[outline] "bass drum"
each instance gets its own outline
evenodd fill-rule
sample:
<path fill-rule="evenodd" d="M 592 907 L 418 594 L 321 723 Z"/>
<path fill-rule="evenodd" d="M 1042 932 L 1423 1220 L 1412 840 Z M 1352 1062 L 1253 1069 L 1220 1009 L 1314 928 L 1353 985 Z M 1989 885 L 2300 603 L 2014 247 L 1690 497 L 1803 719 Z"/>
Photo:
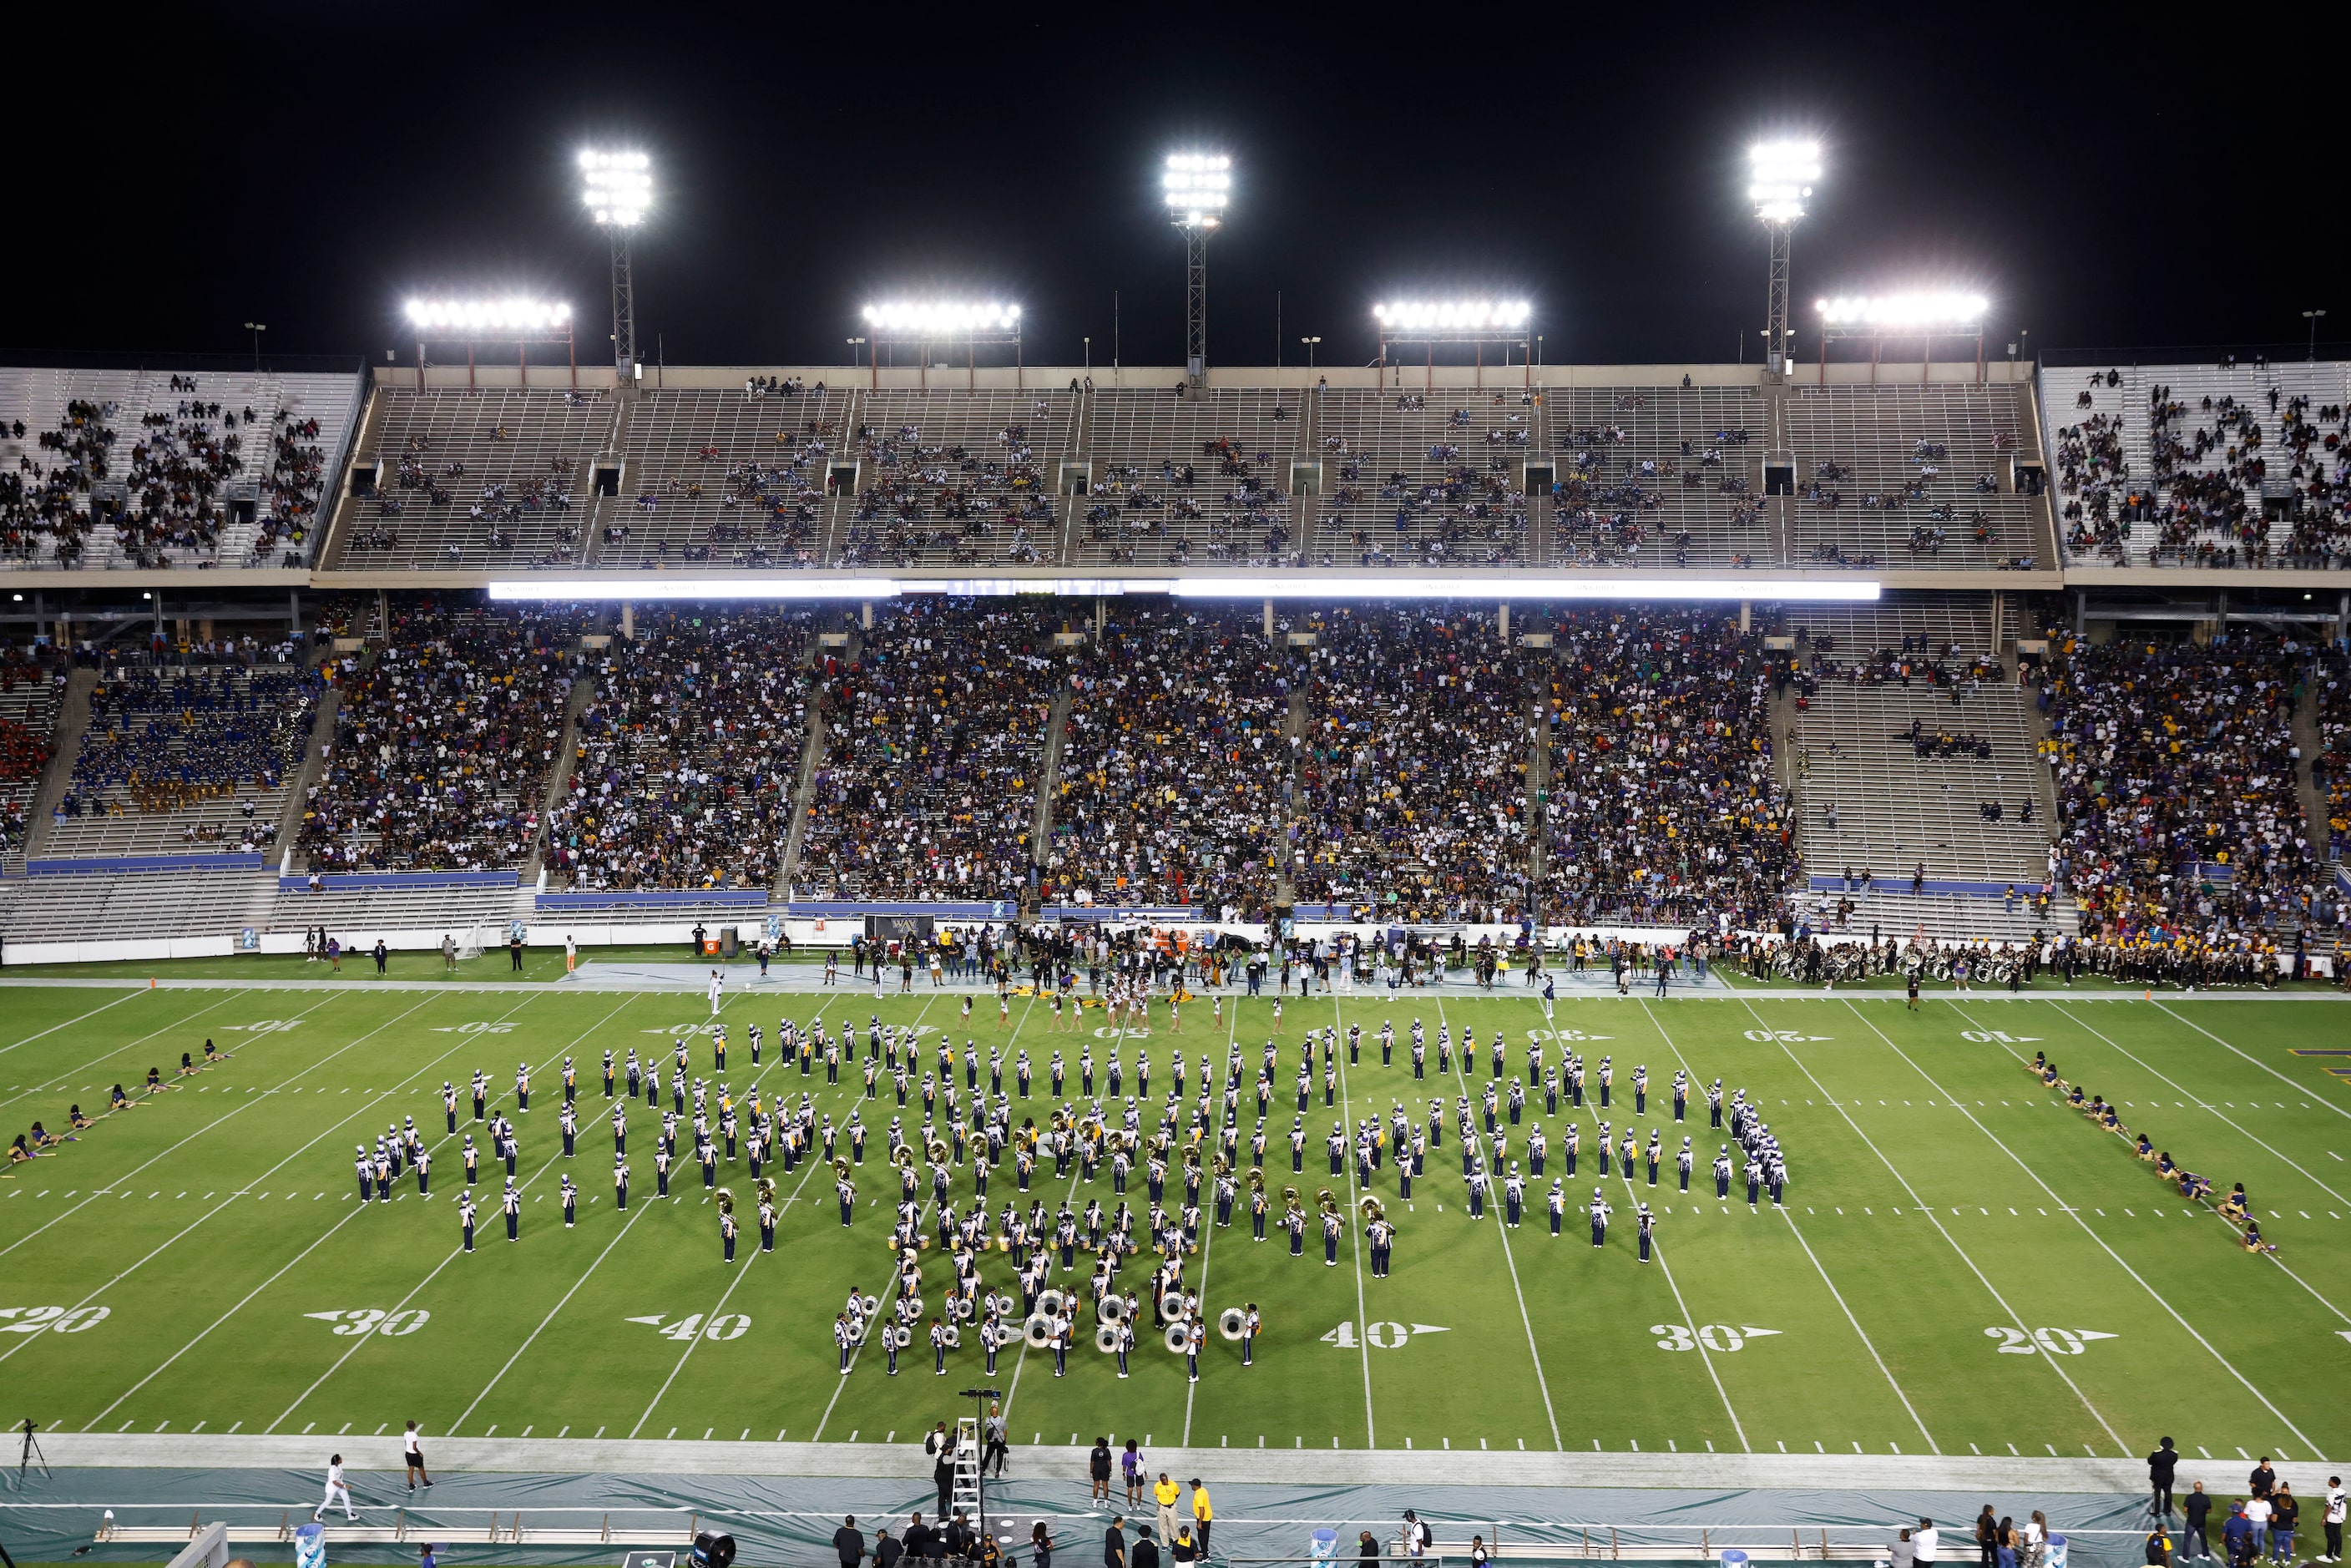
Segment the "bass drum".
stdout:
<path fill-rule="evenodd" d="M 1024 1329 L 1024 1341 L 1029 1348 L 1042 1351 L 1049 1347 L 1051 1342 L 1050 1321 L 1042 1312 L 1032 1315 L 1027 1320 Z"/>
<path fill-rule="evenodd" d="M 951 1322 L 944 1327 L 942 1333 L 942 1340 L 945 1347 L 951 1350 L 960 1348 L 960 1329 Z"/>
<path fill-rule="evenodd" d="M 1220 1335 L 1225 1341 L 1238 1341 L 1244 1336 L 1246 1315 L 1242 1308 L 1234 1307 L 1226 1309 L 1218 1317 L 1217 1329 Z"/>
<path fill-rule="evenodd" d="M 1099 1299 L 1098 1316 L 1103 1324 L 1116 1324 L 1123 1320 L 1125 1310 L 1123 1298 L 1114 1293 L 1107 1293 Z"/>
<path fill-rule="evenodd" d="M 1061 1316 L 1068 1303 L 1066 1294 L 1059 1289 L 1050 1287 L 1038 1292 L 1035 1303 L 1035 1310 L 1038 1314 L 1048 1316 Z"/>
<path fill-rule="evenodd" d="M 1093 1341 L 1098 1351 L 1104 1354 L 1115 1353 L 1120 1338 L 1118 1329 L 1109 1324 L 1098 1326 Z"/>
<path fill-rule="evenodd" d="M 1172 1354 L 1184 1354 L 1188 1347 L 1189 1329 L 1187 1324 L 1180 1321 L 1175 1321 L 1168 1324 L 1163 1336 L 1163 1342 L 1166 1350 Z"/>

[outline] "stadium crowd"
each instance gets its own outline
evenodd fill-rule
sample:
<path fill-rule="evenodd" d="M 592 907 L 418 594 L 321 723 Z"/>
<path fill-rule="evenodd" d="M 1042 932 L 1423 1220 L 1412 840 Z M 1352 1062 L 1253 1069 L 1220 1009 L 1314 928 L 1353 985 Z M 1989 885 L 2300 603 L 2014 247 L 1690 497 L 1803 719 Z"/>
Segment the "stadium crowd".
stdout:
<path fill-rule="evenodd" d="M 506 610 L 452 611 L 428 601 L 394 611 L 387 640 L 378 652 L 342 655 L 329 666 L 341 698 L 325 770 L 308 799 L 298 846 L 314 870 L 477 869 L 518 865 L 530 854 L 577 666 L 575 616 Z"/>
<path fill-rule="evenodd" d="M 1288 831 L 1295 745 L 1287 733 L 1292 674 L 1253 620 L 1178 605 L 1165 609 L 1120 607 L 1090 662 L 1071 673 L 1071 702 L 1044 874 L 1046 902 L 1111 906 L 1192 904 L 1230 918 L 1260 919 L 1274 902 L 1277 878 L 1290 852 Z"/>
<path fill-rule="evenodd" d="M 1559 616 L 1546 704 L 1551 727 L 1542 915 L 1547 922 L 1575 924 L 1671 920 L 1698 926 L 1758 928 L 1768 924 L 1797 866 L 1792 826 L 1773 774 L 1768 705 L 1774 675 L 1756 636 L 1740 632 L 1736 618 L 1711 611 L 1576 610 Z"/>
<path fill-rule="evenodd" d="M 0 475 L 0 550 L 11 559 L 29 564 L 38 558 L 45 541 L 58 567 L 76 567 L 82 559 L 90 526 L 90 497 L 94 487 L 112 476 L 111 456 L 120 435 L 111 423 L 120 405 L 76 398 L 68 402 L 55 429 L 37 432 L 36 448 L 48 456 L 37 461 L 30 454 L 20 457 L 16 469 Z M 20 419 L 11 428 L 19 442 L 27 432 Z"/>
<path fill-rule="evenodd" d="M 806 731 L 805 664 L 812 623 L 806 613 L 748 609 L 709 613 L 689 609 L 659 611 L 637 621 L 634 639 L 615 637 L 602 653 L 587 655 L 596 691 L 578 718 L 575 772 L 549 815 L 549 868 L 580 890 L 768 885 L 775 881 L 791 819 Z"/>
<path fill-rule="evenodd" d="M 1305 741 L 1299 766 L 1304 836 L 1294 888 L 1297 905 L 1346 906 L 1362 917 L 1515 922 L 1525 901 L 1529 849 L 1527 771 L 1531 660 L 1503 641 L 1492 614 L 1432 606 L 1428 609 L 1337 611 L 1315 621 Z"/>
<path fill-rule="evenodd" d="M 2059 838 L 2051 850 L 2052 872 L 2076 898 L 2084 931 L 2126 940 L 2140 933 L 2200 932 L 2206 938 L 2272 925 L 2281 915 L 2306 911 L 2314 860 L 2297 787 L 2292 715 L 2300 696 L 2307 650 L 2294 642 L 2246 635 L 2204 645 L 2121 639 L 2095 647 L 2058 632 L 2052 644 L 2063 650 L 2047 680 L 2050 737 L 2045 747 L 2059 800 Z"/>
<path fill-rule="evenodd" d="M 138 666 L 118 670 L 91 688 L 89 725 L 76 758 L 68 789 L 57 809 L 60 817 L 174 811 L 246 789 L 281 789 L 301 763 L 322 686 L 316 674 L 294 669 L 245 670 L 216 664 L 179 670 Z M 275 822 L 254 821 L 249 812 L 245 831 L 247 847 L 267 842 L 276 833 Z"/>
<path fill-rule="evenodd" d="M 867 423 L 856 428 L 852 449 L 876 475 L 858 494 L 841 564 L 905 566 L 928 559 L 964 563 L 991 561 L 1032 565 L 1058 559 L 1058 536 L 1050 485 L 1033 449 L 1028 424 L 1015 421 L 997 431 L 993 451 L 954 441 L 925 441 L 919 427 L 909 423 L 884 429 Z M 1041 399 L 1036 406 L 1039 418 L 1050 412 Z"/>
<path fill-rule="evenodd" d="M 799 886 L 845 896 L 900 899 L 1016 900 L 1030 886 L 1033 832 L 1050 719 L 1064 657 L 1048 647 L 1037 614 L 1026 609 L 914 601 L 882 609 L 847 668 L 824 672 L 818 705 L 825 727 L 798 862 Z"/>

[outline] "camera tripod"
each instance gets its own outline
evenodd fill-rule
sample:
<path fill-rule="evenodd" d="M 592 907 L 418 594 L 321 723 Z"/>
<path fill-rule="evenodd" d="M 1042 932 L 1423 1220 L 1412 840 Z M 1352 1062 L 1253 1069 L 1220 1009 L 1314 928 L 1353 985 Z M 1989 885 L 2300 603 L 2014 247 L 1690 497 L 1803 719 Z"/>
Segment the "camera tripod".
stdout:
<path fill-rule="evenodd" d="M 51 1479 L 46 1461 L 46 1456 L 37 1441 L 36 1424 L 28 1418 L 23 1422 L 20 1429 L 22 1439 L 17 1479 L 20 1487 L 29 1468 L 36 1464 L 41 1469 L 45 1479 Z"/>

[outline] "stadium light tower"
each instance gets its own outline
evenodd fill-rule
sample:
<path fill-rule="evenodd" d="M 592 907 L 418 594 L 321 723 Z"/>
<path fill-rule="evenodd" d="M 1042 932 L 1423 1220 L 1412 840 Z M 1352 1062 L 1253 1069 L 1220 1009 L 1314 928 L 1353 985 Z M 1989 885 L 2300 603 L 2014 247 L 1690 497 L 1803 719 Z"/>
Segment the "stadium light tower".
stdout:
<path fill-rule="evenodd" d="M 1206 283 L 1207 235 L 1218 226 L 1228 200 L 1230 185 L 1230 159 L 1223 154 L 1174 153 L 1167 156 L 1163 177 L 1164 194 L 1173 224 L 1185 233 L 1186 249 L 1186 374 L 1196 385 L 1206 377 Z"/>
<path fill-rule="evenodd" d="M 1750 148 L 1750 182 L 1749 193 L 1757 215 L 1765 224 L 1770 247 L 1766 365 L 1773 374 L 1785 374 L 1790 362 L 1790 258 L 1792 227 L 1805 214 L 1805 205 L 1821 173 L 1821 150 L 1817 142 L 1802 139 L 1757 143 Z"/>
<path fill-rule="evenodd" d="M 636 369 L 632 275 L 631 244 L 633 230 L 643 222 L 651 202 L 650 159 L 644 152 L 589 149 L 579 153 L 583 198 L 596 223 L 607 229 L 611 246 L 611 267 L 615 365 L 622 386 L 632 383 Z"/>

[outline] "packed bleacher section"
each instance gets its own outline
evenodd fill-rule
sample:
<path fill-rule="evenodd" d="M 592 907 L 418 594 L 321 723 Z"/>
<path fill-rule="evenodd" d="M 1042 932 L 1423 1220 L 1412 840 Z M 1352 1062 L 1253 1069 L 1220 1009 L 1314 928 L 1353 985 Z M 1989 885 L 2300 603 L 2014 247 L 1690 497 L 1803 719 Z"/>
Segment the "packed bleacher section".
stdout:
<path fill-rule="evenodd" d="M 1325 388 L 1314 395 L 1324 479 L 1315 547 L 1317 563 L 1326 566 L 1440 568 L 1449 566 L 1497 567 L 1521 564 L 1529 559 L 1523 465 L 1532 451 L 1536 404 L 1531 392 L 1422 393 L 1374 389 Z"/>
<path fill-rule="evenodd" d="M 791 822 L 806 737 L 806 663 L 812 622 L 807 614 L 757 608 L 704 610 L 664 610 L 636 620 L 634 639 L 615 636 L 605 649 L 587 654 L 595 692 L 578 717 L 574 771 L 549 814 L 548 865 L 552 875 L 582 891 L 771 885 L 777 878 Z"/>
<path fill-rule="evenodd" d="M 2325 791 L 2327 839 L 2325 853 L 2330 860 L 2351 859 L 2351 661 L 2341 648 L 2324 649 L 2318 666 L 2314 670 L 2314 717 L 2319 743 L 2313 762 L 2314 783 Z"/>
<path fill-rule="evenodd" d="M 33 799 L 55 751 L 54 732 L 60 703 L 61 674 L 13 643 L 0 650 L 0 861 L 12 862 L 23 856 Z"/>
<path fill-rule="evenodd" d="M 2031 570 L 2046 563 L 2035 524 L 2036 497 L 2020 487 L 2016 458 L 2027 455 L 2032 424 L 2028 388 L 2000 383 L 1792 387 L 1787 400 L 1788 442 L 1796 457 L 1796 501 L 1788 548 L 1791 564 L 1873 570 L 1942 567 Z"/>
<path fill-rule="evenodd" d="M 1043 876 L 1045 902 L 1102 906 L 1188 905 L 1222 918 L 1262 919 L 1272 906 L 1289 857 L 1293 744 L 1288 733 L 1292 667 L 1253 617 L 1180 604 L 1162 608 L 1120 604 L 1086 669 L 1074 674 Z"/>
<path fill-rule="evenodd" d="M 1769 709 L 1772 674 L 1757 634 L 1740 632 L 1736 616 L 1713 610 L 1578 610 L 1557 616 L 1545 705 L 1551 722 L 1541 916 L 1549 924 L 1685 922 L 1701 927 L 1754 929 L 1769 923 L 1798 865 L 1793 825 L 1774 774 Z"/>
<path fill-rule="evenodd" d="M 1761 497 L 1762 398 L 1754 388 L 1661 387 L 1555 388 L 1546 395 L 1555 470 L 1550 563 L 1561 567 L 1654 567 L 1672 564 L 1716 570 L 1777 563 Z"/>
<path fill-rule="evenodd" d="M 1066 392 L 877 389 L 862 393 L 850 452 L 859 462 L 859 487 L 839 559 L 848 567 L 938 564 L 1032 566 L 1057 562 L 1061 556 L 1060 517 L 1054 498 L 1058 467 L 1070 444 L 1078 398 Z"/>
<path fill-rule="evenodd" d="M 352 374 L 80 370 L 0 367 L 0 562 L 54 568 L 304 567 L 308 564 L 329 476 L 358 412 L 359 381 Z"/>
<path fill-rule="evenodd" d="M 2053 632 L 2048 756 L 2056 787 L 2061 838 L 2052 852 L 2058 874 L 2075 897 L 2085 932 L 2122 937 L 2263 927 L 2285 916 L 2299 919 L 2315 864 L 2296 779 L 2291 716 L 2311 650 L 2292 642 L 2246 635 L 2208 644 L 2151 643 L 2122 636 L 2100 647 Z"/>
<path fill-rule="evenodd" d="M 2047 369 L 2043 373 L 2059 487 L 2060 530 L 2069 560 L 2086 565 L 2145 565 L 2224 569 L 2351 567 L 2351 473 L 2343 446 L 2351 436 L 2351 366 L 2341 362 L 2279 363 L 2231 359 L 2221 363 Z"/>
<path fill-rule="evenodd" d="M 1090 491 L 1073 530 L 1072 562 L 1162 567 L 1294 566 L 1305 563 L 1304 521 L 1290 482 L 1304 438 L 1304 393 L 1267 389 L 1172 390 L 1097 389 L 1086 397 L 1084 449 L 1092 463 Z"/>
<path fill-rule="evenodd" d="M 1050 716 L 1065 662 L 1031 609 L 1019 603 L 912 601 L 878 609 L 849 666 L 825 674 L 820 695 L 825 744 L 813 778 L 794 883 L 798 895 L 928 900 L 1019 900 L 1029 887 L 1034 830 Z"/>
<path fill-rule="evenodd" d="M 165 669 L 137 665 L 108 672 L 89 694 L 89 716 L 45 849 L 50 856 L 97 856 L 172 852 L 256 852 L 275 841 L 286 790 L 303 762 L 322 685 L 318 674 L 284 662 L 249 667 L 241 663 Z"/>
<path fill-rule="evenodd" d="M 306 864 L 317 870 L 472 870 L 522 866 L 531 857 L 573 684 L 580 671 L 577 617 L 506 608 L 446 609 L 428 601 L 395 606 L 386 643 L 337 657 L 329 669 L 340 697 L 331 747 L 308 799 L 297 844 Z"/>
<path fill-rule="evenodd" d="M 842 449 L 851 395 L 820 383 L 760 392 L 674 389 L 649 391 L 607 416 L 603 457 L 621 461 L 615 493 L 594 497 L 588 523 L 587 559 L 599 566 L 633 568 L 720 565 L 756 570 L 802 568 L 820 561 L 826 548 L 828 465 Z"/>
<path fill-rule="evenodd" d="M 1302 843 L 1293 885 L 1297 905 L 1354 912 L 1359 918 L 1489 922 L 1515 921 L 1526 905 L 1531 849 L 1527 778 L 1531 657 L 1505 643 L 1490 612 L 1436 606 L 1334 611 L 1315 618 L 1304 743 L 1299 765 Z"/>

